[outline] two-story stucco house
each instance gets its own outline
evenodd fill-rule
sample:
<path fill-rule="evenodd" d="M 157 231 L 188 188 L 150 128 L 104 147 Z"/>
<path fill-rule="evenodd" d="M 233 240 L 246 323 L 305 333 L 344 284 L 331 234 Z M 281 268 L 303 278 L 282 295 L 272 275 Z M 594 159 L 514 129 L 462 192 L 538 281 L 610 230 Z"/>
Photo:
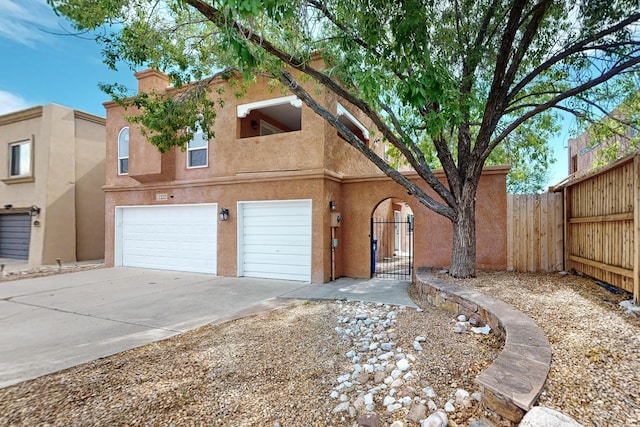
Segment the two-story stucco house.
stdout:
<path fill-rule="evenodd" d="M 233 276 L 285 279 L 322 283 L 341 276 L 370 277 L 372 273 L 373 219 L 377 206 L 388 210 L 375 215 L 412 223 L 405 231 L 395 228 L 396 238 L 383 248 L 386 259 L 410 252 L 413 265 L 445 266 L 449 264 L 451 248 L 451 224 L 422 206 L 401 187 L 384 175 L 366 158 L 342 139 L 334 129 L 294 96 L 271 90 L 265 82 L 258 82 L 239 100 L 227 89 L 224 108 L 219 110 L 214 127 L 215 137 L 207 141 L 197 132 L 184 151 L 174 149 L 162 154 L 144 138 L 137 127 L 128 123 L 125 116 L 135 114 L 112 102 L 105 103 L 107 122 L 107 139 L 105 201 L 105 265 L 170 269 Z M 486 169 L 478 195 L 478 268 L 506 269 L 506 166 Z M 322 103 L 380 155 L 384 155 L 385 145 L 354 109 L 331 94 L 325 94 Z M 147 70 L 136 74 L 139 90 L 172 94 L 167 77 L 158 71 Z M 407 172 L 407 176 L 419 182 L 416 172 Z M 226 85 L 221 79 L 211 85 Z"/>
<path fill-rule="evenodd" d="M 11 113 L 0 116 L 0 258 L 24 260 L 32 265 L 55 264 L 58 258 L 62 262 L 102 259 L 104 255 L 104 196 L 101 188 L 104 184 L 105 130 L 105 119 L 93 115 L 54 104 L 49 104 Z"/>

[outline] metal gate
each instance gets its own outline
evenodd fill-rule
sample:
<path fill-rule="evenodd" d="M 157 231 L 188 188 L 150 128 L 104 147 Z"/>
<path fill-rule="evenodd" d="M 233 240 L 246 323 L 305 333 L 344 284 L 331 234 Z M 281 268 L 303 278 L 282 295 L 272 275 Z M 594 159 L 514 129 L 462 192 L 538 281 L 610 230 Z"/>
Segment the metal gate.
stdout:
<path fill-rule="evenodd" d="M 386 278 L 400 280 L 412 280 L 413 276 L 413 258 L 414 226 L 413 215 L 407 215 L 406 219 L 397 218 L 400 215 L 395 215 L 395 221 L 389 221 L 372 218 L 371 225 L 372 246 L 371 257 L 371 277 Z"/>

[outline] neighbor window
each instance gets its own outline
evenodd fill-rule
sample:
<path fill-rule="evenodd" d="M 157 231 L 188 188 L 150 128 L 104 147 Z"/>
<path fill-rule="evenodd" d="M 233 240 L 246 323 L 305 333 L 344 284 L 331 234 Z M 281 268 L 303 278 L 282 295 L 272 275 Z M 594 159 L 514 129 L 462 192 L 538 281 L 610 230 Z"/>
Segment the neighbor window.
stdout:
<path fill-rule="evenodd" d="M 129 127 L 125 127 L 121 129 L 118 138 L 118 175 L 124 175 L 128 174 L 129 148 Z"/>
<path fill-rule="evenodd" d="M 207 167 L 208 163 L 208 141 L 199 125 L 187 145 L 187 168 Z"/>
<path fill-rule="evenodd" d="M 9 177 L 14 177 L 27 176 L 31 175 L 31 141 L 28 140 L 15 143 L 9 145 L 10 155 Z"/>

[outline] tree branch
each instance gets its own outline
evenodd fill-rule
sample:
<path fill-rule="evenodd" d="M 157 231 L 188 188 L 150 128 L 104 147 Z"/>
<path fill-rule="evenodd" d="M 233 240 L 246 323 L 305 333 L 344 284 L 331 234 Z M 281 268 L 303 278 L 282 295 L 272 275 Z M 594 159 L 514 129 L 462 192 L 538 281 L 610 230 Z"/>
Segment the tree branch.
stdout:
<path fill-rule="evenodd" d="M 558 54 L 553 56 L 541 64 L 528 74 L 518 83 L 511 89 L 507 97 L 508 102 L 528 84 L 536 77 L 545 71 L 549 69 L 554 65 L 575 54 L 586 51 L 591 49 L 590 43 L 602 39 L 607 36 L 613 34 L 631 24 L 640 20 L 640 14 L 634 14 L 611 27 L 607 28 L 574 44 L 573 46 L 563 50 Z"/>
<path fill-rule="evenodd" d="M 628 69 L 636 65 L 640 64 L 640 57 L 636 57 L 617 67 L 611 69 L 597 78 L 593 79 L 578 86 L 562 93 L 550 100 L 533 108 L 515 120 L 504 129 L 489 145 L 482 154 L 485 160 L 493 149 L 501 142 L 515 129 L 527 120 L 538 114 L 551 108 L 559 108 L 558 105 L 561 101 L 580 94 L 611 79 L 623 71 Z"/>
<path fill-rule="evenodd" d="M 402 152 L 406 147 L 371 108 L 367 103 L 353 95 L 325 74 L 320 72 L 301 60 L 280 50 L 263 37 L 246 30 L 237 22 L 233 20 L 231 27 L 241 36 L 293 68 L 310 76 L 331 91 L 356 107 L 366 115 L 382 133 L 387 140 Z M 450 192 L 435 176 L 431 170 L 418 167 L 417 161 L 412 165 L 419 175 L 450 205 L 455 205 L 455 201 Z M 185 0 L 187 4 L 195 8 L 214 24 L 220 27 L 228 24 L 226 19 L 219 10 L 200 0 Z M 407 160 L 411 160 L 414 156 L 408 156 Z"/>
<path fill-rule="evenodd" d="M 406 189 L 423 204 L 430 209 L 450 219 L 455 218 L 455 213 L 452 208 L 437 202 L 412 181 L 393 168 L 377 155 L 373 150 L 368 147 L 349 130 L 340 120 L 321 105 L 301 86 L 289 72 L 283 70 L 278 80 L 316 113 L 342 134 L 345 140 L 363 154 L 388 176 Z"/>

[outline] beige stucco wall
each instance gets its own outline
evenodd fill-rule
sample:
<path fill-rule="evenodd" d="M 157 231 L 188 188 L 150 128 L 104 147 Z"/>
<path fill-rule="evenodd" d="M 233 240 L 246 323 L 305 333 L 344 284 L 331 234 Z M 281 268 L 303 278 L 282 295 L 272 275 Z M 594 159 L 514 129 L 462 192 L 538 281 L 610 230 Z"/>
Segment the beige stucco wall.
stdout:
<path fill-rule="evenodd" d="M 46 214 L 43 220 L 45 234 L 43 245 L 42 263 L 47 264 L 55 263 L 56 258 L 60 258 L 63 262 L 71 262 L 76 261 L 75 246 L 76 231 L 75 226 L 76 217 L 75 212 L 75 193 L 74 189 L 75 177 L 75 127 L 73 110 L 53 105 L 45 106 L 44 127 L 50 132 L 47 139 L 48 151 L 45 180 L 46 186 L 46 204 L 43 210 Z"/>
<path fill-rule="evenodd" d="M 32 178 L 26 182 L 14 181 L 5 179 L 0 186 L 0 201 L 1 205 L 10 204 L 17 208 L 25 208 L 35 205 L 41 208 L 40 214 L 32 218 L 32 227 L 28 262 L 33 265 L 54 264 L 59 257 L 64 263 L 78 260 L 76 252 L 76 237 L 80 235 L 82 250 L 80 259 L 87 255 L 98 258 L 103 257 L 103 232 L 87 231 L 87 221 L 76 231 L 77 215 L 82 214 L 89 204 L 91 213 L 98 218 L 93 224 L 100 228 L 104 215 L 101 190 L 105 175 L 100 171 L 97 177 L 87 178 L 93 168 L 104 159 L 104 119 L 83 113 L 84 119 L 77 120 L 75 111 L 66 107 L 52 104 L 5 115 L 0 118 L 0 161 L 2 178 L 7 178 L 9 173 L 9 144 L 27 139 L 33 139 Z M 76 156 L 77 145 L 83 145 L 88 141 L 92 141 L 84 152 Z M 77 122 L 91 119 L 93 125 L 79 125 L 79 141 L 77 137 Z M 82 196 L 82 205 L 77 211 L 76 204 L 78 195 Z M 79 193 L 76 192 L 77 177 L 81 180 Z M 88 239 L 92 249 L 86 251 Z"/>
<path fill-rule="evenodd" d="M 46 194 L 47 189 L 48 155 L 49 151 L 47 142 L 50 133 L 45 124 L 45 107 L 36 107 L 0 117 L 0 164 L 1 170 L 0 175 L 4 181 L 0 184 L 0 206 L 10 204 L 17 208 L 25 208 L 35 205 L 41 208 L 45 208 L 47 199 Z M 9 144 L 25 140 L 32 140 L 32 182 L 24 182 L 7 180 L 9 176 Z M 29 257 L 29 263 L 36 265 L 42 263 L 42 259 L 44 239 L 44 227 L 34 227 L 31 230 Z M 47 212 L 43 209 L 39 219 L 41 224 L 45 221 Z"/>
<path fill-rule="evenodd" d="M 75 197 L 76 227 L 76 257 L 78 261 L 104 259 L 104 194 L 102 190 L 105 179 L 105 156 L 106 148 L 105 125 L 104 119 L 75 111 L 75 158 Z"/>

